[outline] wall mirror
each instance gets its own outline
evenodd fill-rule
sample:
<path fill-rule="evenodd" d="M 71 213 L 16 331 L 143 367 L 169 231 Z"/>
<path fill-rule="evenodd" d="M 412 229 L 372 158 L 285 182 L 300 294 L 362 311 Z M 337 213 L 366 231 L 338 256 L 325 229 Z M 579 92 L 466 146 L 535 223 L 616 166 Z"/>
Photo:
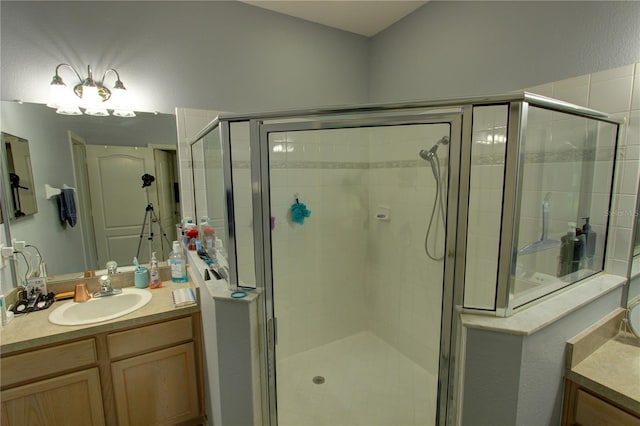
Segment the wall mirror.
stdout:
<path fill-rule="evenodd" d="M 11 237 L 37 247 L 39 252 L 30 253 L 30 263 L 20 259 L 16 263 L 18 279 L 21 280 L 40 269 L 44 269 L 51 280 L 66 279 L 82 275 L 85 270 L 100 270 L 105 268 L 106 260 L 116 260 L 120 266 L 132 265 L 133 257 L 137 254 L 141 263 L 148 263 L 151 251 L 157 251 L 159 260 L 168 259 L 171 243 L 176 237 L 176 225 L 179 216 L 178 179 L 176 155 L 177 143 L 175 115 L 138 112 L 135 118 L 76 116 L 57 115 L 53 109 L 40 104 L 8 102 L 2 101 L 0 105 L 2 132 L 11 135 L 18 135 L 29 142 L 32 176 L 29 183 L 21 176 L 20 182 L 33 190 L 38 209 L 35 213 L 8 222 Z M 62 188 L 73 188 L 78 221 L 74 226 L 61 220 L 57 197 Z M 156 219 L 143 228 L 149 204 L 153 206 Z M 154 177 L 150 185 L 145 186 L 142 178 L 146 173 Z M 10 192 L 4 191 L 2 202 L 10 205 Z M 5 165 L 8 157 L 3 148 L 2 159 Z M 24 195 L 20 194 L 22 209 L 25 205 Z M 150 232 L 154 232 L 153 241 L 149 242 Z"/>
<path fill-rule="evenodd" d="M 9 220 L 19 219 L 26 216 L 35 214 L 37 211 L 37 206 L 33 181 L 33 177 L 29 144 L 28 139 L 2 132 L 2 144 L 4 167 L 6 171 L 4 193 L 8 194 Z"/>

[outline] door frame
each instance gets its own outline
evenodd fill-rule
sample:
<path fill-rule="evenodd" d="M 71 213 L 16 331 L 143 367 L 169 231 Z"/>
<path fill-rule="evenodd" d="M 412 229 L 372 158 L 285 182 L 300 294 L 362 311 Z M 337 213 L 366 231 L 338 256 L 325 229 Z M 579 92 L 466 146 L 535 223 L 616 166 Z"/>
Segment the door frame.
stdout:
<path fill-rule="evenodd" d="M 68 135 L 69 146 L 73 168 L 74 187 L 76 188 L 76 198 L 83 201 L 78 203 L 79 209 L 78 213 L 83 251 L 85 270 L 92 270 L 98 268 L 98 260 L 97 249 L 92 211 L 88 174 L 86 150 L 86 142 L 83 137 L 69 130 Z M 75 146 L 81 146 L 84 156 L 80 157 L 76 155 Z M 82 175 L 77 174 L 77 168 L 81 168 L 86 172 Z M 85 202 L 89 207 L 89 212 L 84 208 L 82 208 Z"/>
<path fill-rule="evenodd" d="M 169 144 L 151 144 L 151 143 L 146 146 L 152 150 L 154 161 L 154 175 L 156 178 L 157 200 L 157 215 L 159 219 L 159 223 L 162 224 L 163 219 L 161 211 L 168 206 L 163 205 L 160 192 L 162 187 L 169 186 L 172 194 L 174 193 L 174 183 L 177 179 L 176 171 L 177 169 L 177 146 Z M 163 258 L 168 259 L 169 256 L 172 250 L 171 242 L 178 238 L 176 234 L 174 239 L 173 237 L 176 232 L 175 227 L 179 220 L 179 212 L 176 212 L 175 203 L 171 203 L 172 217 L 173 221 L 171 231 L 163 228 L 159 228 L 160 233 L 162 252 Z M 173 161 L 171 173 L 174 181 L 170 182 L 165 182 L 160 179 L 158 175 L 158 159 L 156 155 L 157 151 L 172 151 Z M 165 240 L 162 231 L 169 235 L 169 244 Z"/>
<path fill-rule="evenodd" d="M 463 132 L 470 131 L 471 115 L 466 113 L 468 119 L 464 120 L 463 107 L 445 110 L 399 111 L 367 112 L 345 115 L 332 114 L 325 117 L 314 117 L 305 121 L 268 123 L 261 119 L 250 119 L 250 139 L 256 278 L 257 287 L 263 289 L 263 312 L 262 339 L 267 350 L 264 365 L 263 389 L 267 392 L 266 418 L 271 426 L 277 426 L 277 405 L 275 347 L 277 343 L 277 318 L 274 313 L 270 199 L 269 154 L 269 133 L 277 132 L 405 125 L 446 123 L 450 124 L 449 165 L 445 244 L 438 379 L 436 420 L 438 424 L 446 424 L 456 417 L 455 410 L 457 401 L 458 361 L 455 356 L 459 331 L 455 305 L 461 293 L 462 280 L 456 280 L 455 273 L 462 268 L 456 266 L 458 240 L 457 233 L 460 200 L 465 200 L 469 193 L 460 187 L 468 187 L 468 183 L 461 185 L 460 173 Z"/>

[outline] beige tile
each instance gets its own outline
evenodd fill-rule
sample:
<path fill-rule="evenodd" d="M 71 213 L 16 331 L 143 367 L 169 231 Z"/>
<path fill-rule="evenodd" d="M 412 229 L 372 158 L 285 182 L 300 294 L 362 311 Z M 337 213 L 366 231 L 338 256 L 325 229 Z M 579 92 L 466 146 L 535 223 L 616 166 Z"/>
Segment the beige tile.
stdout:
<path fill-rule="evenodd" d="M 548 84 L 543 84 L 535 86 L 534 86 L 524 89 L 525 91 L 544 96 L 551 97 L 553 96 L 553 83 L 546 83 Z"/>
<path fill-rule="evenodd" d="M 554 82 L 553 87 L 553 97 L 564 101 L 578 105 L 584 106 L 588 105 L 590 77 L 589 75 L 582 76 Z"/>
<path fill-rule="evenodd" d="M 632 76 L 634 71 L 634 64 L 630 64 L 632 65 L 628 65 L 616 68 L 605 70 L 600 72 L 592 73 L 591 76 L 591 83 L 598 82 Z"/>
<path fill-rule="evenodd" d="M 609 113 L 616 113 L 629 111 L 631 103 L 631 94 L 633 79 L 631 75 L 614 79 L 596 80 L 592 79 L 591 88 L 589 98 L 589 107 L 593 109 Z"/>
<path fill-rule="evenodd" d="M 631 110 L 640 110 L 640 63 L 635 65 L 634 80 L 632 94 L 632 101 Z"/>

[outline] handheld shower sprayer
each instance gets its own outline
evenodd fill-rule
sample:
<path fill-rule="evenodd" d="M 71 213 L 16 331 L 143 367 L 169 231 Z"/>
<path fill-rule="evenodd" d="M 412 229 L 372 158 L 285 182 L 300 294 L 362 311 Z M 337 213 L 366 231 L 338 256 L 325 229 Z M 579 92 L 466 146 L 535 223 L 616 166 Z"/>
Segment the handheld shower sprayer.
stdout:
<path fill-rule="evenodd" d="M 419 152 L 419 156 L 430 163 L 436 183 L 436 189 L 432 212 L 425 238 L 425 251 L 428 257 L 435 261 L 440 261 L 444 259 L 444 255 L 438 256 L 430 250 L 428 243 L 434 221 L 438 222 L 437 214 L 438 212 L 444 225 L 445 217 L 444 205 L 443 198 L 444 194 L 443 182 L 440 173 L 440 166 L 438 157 L 436 152 L 439 146 L 449 144 L 449 136 L 442 136 L 429 150 L 422 150 Z"/>
<path fill-rule="evenodd" d="M 424 149 L 419 152 L 420 157 L 426 160 L 431 161 L 435 155 L 439 145 L 447 145 L 449 142 L 449 137 L 447 136 L 443 136 L 442 138 L 435 143 L 433 147 L 432 147 L 428 150 L 424 150 Z"/>

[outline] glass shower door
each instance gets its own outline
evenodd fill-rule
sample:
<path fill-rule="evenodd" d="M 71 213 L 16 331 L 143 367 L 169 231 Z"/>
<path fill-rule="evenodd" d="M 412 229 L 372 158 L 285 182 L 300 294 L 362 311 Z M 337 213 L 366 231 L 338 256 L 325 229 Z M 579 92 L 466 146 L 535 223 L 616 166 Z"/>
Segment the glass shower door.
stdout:
<path fill-rule="evenodd" d="M 451 242 L 446 233 L 448 219 L 456 216 L 448 208 L 451 145 L 459 153 L 460 115 L 413 118 L 402 122 L 397 118 L 375 125 L 328 124 L 324 121 L 260 125 L 260 146 L 251 147 L 260 153 L 260 182 L 262 206 L 267 315 L 274 343 L 269 352 L 271 423 L 282 425 L 435 425 L 439 398 L 446 400 L 449 366 L 439 363 L 442 353 L 448 361 L 451 319 L 448 313 L 452 305 L 451 290 L 444 287 L 446 262 L 445 247 Z"/>

